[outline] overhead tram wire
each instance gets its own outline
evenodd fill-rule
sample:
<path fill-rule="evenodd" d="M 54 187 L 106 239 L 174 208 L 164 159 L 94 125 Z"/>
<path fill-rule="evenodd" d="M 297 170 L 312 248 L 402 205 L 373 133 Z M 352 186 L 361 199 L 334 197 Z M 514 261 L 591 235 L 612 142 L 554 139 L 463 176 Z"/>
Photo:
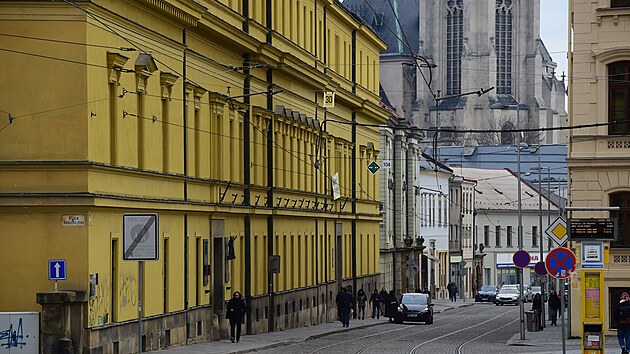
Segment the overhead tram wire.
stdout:
<path fill-rule="evenodd" d="M 78 45 L 83 45 L 104 48 L 118 49 L 124 51 L 135 51 L 135 48 L 123 47 L 118 47 L 94 44 L 82 43 L 44 38 L 24 36 L 14 34 L 0 33 L 0 36 L 8 36 L 12 37 L 36 40 Z M 587 80 L 591 81 L 608 78 L 607 74 L 606 76 L 582 77 L 578 77 L 572 76 L 573 80 Z M 276 65 L 269 65 L 274 68 L 287 67 L 308 67 L 309 64 L 280 64 Z M 213 59 L 205 57 L 200 54 L 195 52 L 191 52 L 192 55 L 204 57 L 202 58 L 223 66 L 229 67 L 229 64 L 221 63 Z M 494 70 L 478 69 L 471 68 L 469 71 L 495 72 Z M 338 64 L 341 65 L 354 65 L 352 66 L 361 65 L 368 66 L 375 65 L 370 63 L 360 64 Z M 298 90 L 296 91 L 309 92 L 324 92 L 321 90 Z M 175 56 L 161 52 L 172 59 L 177 59 Z M 538 74 L 532 73 L 523 73 L 523 75 L 538 76 Z M 619 80 L 619 82 L 627 82 L 630 80 Z M 209 76 L 213 76 L 214 73 L 210 73 L 206 72 Z M 526 82 L 520 86 L 527 86 Z M 233 71 L 229 69 L 224 72 Z M 565 78 L 570 78 L 567 74 Z M 393 91 L 397 93 L 402 91 Z M 221 80 L 222 78 L 216 77 Z M 408 46 L 408 40 L 406 44 Z"/>
<path fill-rule="evenodd" d="M 67 0 L 61 0 L 78 9 L 84 12 L 89 15 L 104 26 L 111 32 L 134 46 L 144 53 L 147 54 L 146 52 L 140 48 L 134 43 L 125 37 L 121 35 L 112 29 L 107 25 L 97 18 L 94 14 Z M 284 147 L 278 145 L 278 143 L 274 141 L 274 144 L 281 148 L 283 150 L 289 153 L 303 162 L 307 162 L 294 155 Z M 157 59 L 154 59 L 159 62 L 167 68 L 176 72 L 178 72 L 171 68 L 167 65 Z M 261 132 L 265 137 L 265 135 L 261 130 L 256 127 L 250 122 L 247 122 L 253 127 Z M 331 180 L 331 176 L 326 176 L 327 179 Z M 388 26 L 388 27 L 393 34 L 393 30 Z M 374 11 L 373 7 L 368 3 L 368 4 L 372 9 Z M 370 126 L 368 125 L 361 125 L 364 126 Z"/>
<path fill-rule="evenodd" d="M 417 54 L 406 39 L 403 29 L 401 25 L 401 33 L 405 38 L 405 44 L 414 58 L 414 65 L 420 73 L 427 87 L 434 98 L 435 98 L 435 94 L 432 89 L 431 85 L 432 81 L 432 69 L 435 64 L 430 64 L 427 59 Z M 370 4 L 368 0 L 364 0 L 373 12 L 375 16 L 380 16 L 380 17 L 382 22 L 396 38 L 402 42 L 403 41 L 392 28 L 388 25 L 384 19 L 382 14 L 379 15 L 372 5 Z M 423 60 L 429 69 L 430 76 L 428 81 L 420 66 L 417 62 L 418 59 Z M 390 0 L 388 0 L 392 6 L 392 10 L 397 22 L 400 24 L 398 17 L 394 10 Z"/>
<path fill-rule="evenodd" d="M 75 45 L 108 49 L 117 49 L 123 51 L 135 51 L 135 48 L 123 47 L 119 47 L 104 45 L 85 43 L 69 41 L 47 38 L 27 36 L 15 34 L 5 33 L 0 33 L 0 36 L 16 38 L 48 42 L 55 43 Z"/>

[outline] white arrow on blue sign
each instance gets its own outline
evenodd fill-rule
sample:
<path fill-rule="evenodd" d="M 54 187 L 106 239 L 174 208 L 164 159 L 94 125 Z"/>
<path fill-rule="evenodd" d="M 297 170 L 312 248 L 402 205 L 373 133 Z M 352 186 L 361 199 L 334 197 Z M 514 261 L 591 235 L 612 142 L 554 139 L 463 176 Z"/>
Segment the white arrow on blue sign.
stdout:
<path fill-rule="evenodd" d="M 48 276 L 49 280 L 65 280 L 66 278 L 66 261 L 64 260 L 49 260 Z"/>

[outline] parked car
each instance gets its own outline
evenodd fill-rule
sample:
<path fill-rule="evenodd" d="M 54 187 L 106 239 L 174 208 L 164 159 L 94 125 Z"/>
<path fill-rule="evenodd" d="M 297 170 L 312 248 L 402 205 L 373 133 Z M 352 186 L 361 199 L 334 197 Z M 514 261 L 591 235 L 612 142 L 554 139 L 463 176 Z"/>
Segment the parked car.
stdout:
<path fill-rule="evenodd" d="M 483 285 L 479 290 L 475 296 L 475 302 L 482 302 L 486 301 L 490 302 L 494 302 L 498 291 L 497 287 L 494 285 Z"/>
<path fill-rule="evenodd" d="M 405 321 L 416 321 L 423 322 L 427 324 L 433 324 L 433 304 L 429 295 L 422 293 L 404 293 L 401 298 L 395 319 L 395 323 L 402 323 Z"/>
<path fill-rule="evenodd" d="M 542 290 L 541 286 L 532 286 L 532 296 L 535 296 L 537 294 L 541 294 L 542 296 Z M 548 295 L 549 294 L 545 293 L 544 300 L 546 303 L 548 296 Z"/>
<path fill-rule="evenodd" d="M 495 302 L 496 306 L 507 304 L 512 304 L 519 305 L 519 289 L 518 285 L 503 285 L 499 291 L 496 296 Z"/>
<path fill-rule="evenodd" d="M 524 302 L 532 302 L 533 300 L 533 294 L 531 289 L 531 285 L 526 284 L 524 285 L 523 286 L 523 290 L 521 295 L 523 296 Z M 520 289 L 520 285 L 518 284 L 505 284 L 501 286 L 501 290 L 503 288 L 509 288 Z"/>
<path fill-rule="evenodd" d="M 524 301 L 527 302 L 533 302 L 533 294 L 532 287 L 528 284 L 524 284 L 523 289 L 524 287 L 523 291 Z"/>

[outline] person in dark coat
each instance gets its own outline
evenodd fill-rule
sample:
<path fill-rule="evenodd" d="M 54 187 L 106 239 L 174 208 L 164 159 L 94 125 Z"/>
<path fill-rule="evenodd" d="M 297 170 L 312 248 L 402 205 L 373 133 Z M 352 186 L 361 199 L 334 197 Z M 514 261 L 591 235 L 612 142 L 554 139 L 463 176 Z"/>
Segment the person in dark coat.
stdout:
<path fill-rule="evenodd" d="M 380 319 L 380 305 L 383 301 L 377 289 L 375 288 L 373 293 L 370 298 L 369 303 L 371 304 L 372 308 L 372 319 L 377 318 L 375 319 Z"/>
<path fill-rule="evenodd" d="M 228 301 L 227 306 L 227 310 L 226 317 L 229 321 L 230 325 L 230 339 L 232 343 L 240 341 L 241 331 L 241 325 L 243 321 L 245 315 L 247 311 L 247 307 L 244 301 L 240 292 L 237 291 L 233 293 L 233 298 Z"/>
<path fill-rule="evenodd" d="M 338 316 L 339 321 L 343 324 L 342 314 L 341 313 L 341 309 L 339 306 L 339 304 L 343 295 L 346 290 L 346 288 L 345 287 L 341 287 L 336 296 L 335 302 L 337 306 L 337 310 Z"/>
<path fill-rule="evenodd" d="M 390 322 L 392 322 L 395 320 L 398 304 L 398 302 L 395 295 L 393 290 L 391 290 L 387 296 L 385 312 L 385 317 L 388 317 Z"/>
<path fill-rule="evenodd" d="M 365 318 L 366 306 L 368 299 L 366 294 L 363 289 L 359 289 L 357 295 L 357 304 L 358 308 L 357 319 L 361 319 L 364 320 Z"/>
<path fill-rule="evenodd" d="M 380 307 L 381 315 L 385 317 L 385 312 L 387 304 L 387 300 L 389 296 L 388 292 L 386 291 L 384 287 L 383 287 L 380 292 L 379 294 L 381 298 L 381 302 Z"/>
<path fill-rule="evenodd" d="M 623 354 L 628 354 L 630 347 L 630 296 L 627 292 L 623 292 L 620 297 L 620 301 L 617 310 L 617 333 L 619 344 Z"/>
<path fill-rule="evenodd" d="M 551 326 L 557 326 L 558 311 L 560 308 L 561 304 L 560 299 L 557 294 L 555 290 L 551 290 L 550 294 L 549 295 L 549 310 L 551 322 Z"/>
<path fill-rule="evenodd" d="M 536 293 L 532 301 L 532 310 L 537 313 L 536 314 L 536 318 L 538 322 L 538 326 L 542 331 L 542 305 L 543 307 L 542 301 L 542 297 L 540 293 Z"/>
<path fill-rule="evenodd" d="M 449 298 L 451 302 L 456 302 L 457 291 L 457 287 L 454 282 L 452 282 L 448 284 L 447 289 L 449 294 Z"/>
<path fill-rule="evenodd" d="M 338 299 L 337 303 L 338 311 L 340 315 L 343 328 L 344 327 L 349 327 L 349 323 L 351 310 L 354 306 L 354 298 L 352 294 L 343 287 L 337 297 Z"/>

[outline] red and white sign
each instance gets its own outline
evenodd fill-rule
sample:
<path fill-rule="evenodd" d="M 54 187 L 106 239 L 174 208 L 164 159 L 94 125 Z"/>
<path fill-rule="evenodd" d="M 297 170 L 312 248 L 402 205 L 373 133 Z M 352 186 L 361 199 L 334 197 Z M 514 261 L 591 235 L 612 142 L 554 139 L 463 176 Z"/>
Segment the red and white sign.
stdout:
<path fill-rule="evenodd" d="M 573 271 L 575 270 L 576 266 L 576 258 L 574 253 L 569 249 L 563 247 L 559 247 L 551 251 L 546 258 L 545 265 L 548 272 L 553 277 L 561 279 L 568 278 Z"/>

